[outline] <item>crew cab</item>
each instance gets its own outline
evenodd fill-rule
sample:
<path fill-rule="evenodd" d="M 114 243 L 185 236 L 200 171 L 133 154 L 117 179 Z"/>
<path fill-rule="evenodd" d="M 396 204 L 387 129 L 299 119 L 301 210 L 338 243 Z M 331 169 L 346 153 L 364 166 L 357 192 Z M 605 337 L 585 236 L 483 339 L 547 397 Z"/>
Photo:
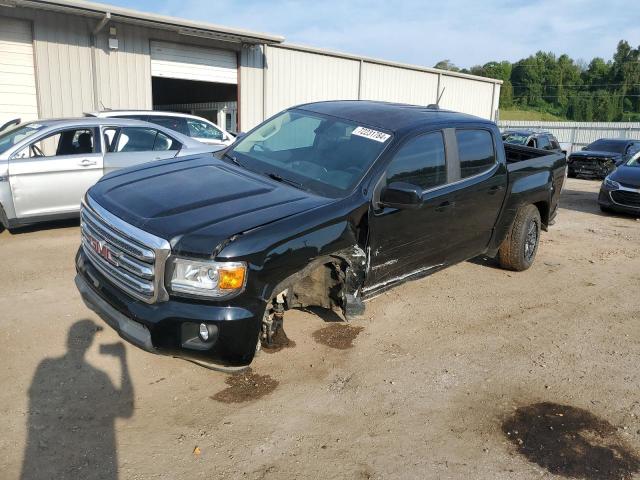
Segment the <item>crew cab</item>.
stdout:
<path fill-rule="evenodd" d="M 347 320 L 363 314 L 366 301 L 405 281 L 419 278 L 481 254 L 496 256 L 503 267 L 518 271 L 529 269 L 535 258 L 541 230 L 546 230 L 556 215 L 566 164 L 563 154 L 504 144 L 497 126 L 489 120 L 434 108 L 365 101 L 332 101 L 300 105 L 273 116 L 212 158 L 199 156 L 129 169 L 105 177 L 86 193 L 82 210 L 82 243 L 76 258 L 76 284 L 87 306 L 96 312 L 124 338 L 148 351 L 182 357 L 209 367 L 230 370 L 248 366 L 260 346 L 269 347 L 279 338 L 286 309 L 314 306 L 340 310 Z"/>
<path fill-rule="evenodd" d="M 640 140 L 620 139 L 600 139 L 583 148 L 582 150 L 571 154 L 568 159 L 568 176 L 573 177 L 582 176 L 603 179 L 612 172 L 620 165 L 628 161 L 636 152 L 640 150 Z"/>
<path fill-rule="evenodd" d="M 0 228 L 12 228 L 51 220 L 78 217 L 81 199 L 87 189 L 105 174 L 122 168 L 156 160 L 168 159 L 193 154 L 211 152 L 223 148 L 203 144 L 166 128 L 135 120 L 126 119 L 72 118 L 70 119 L 46 120 L 18 124 L 0 133 Z"/>

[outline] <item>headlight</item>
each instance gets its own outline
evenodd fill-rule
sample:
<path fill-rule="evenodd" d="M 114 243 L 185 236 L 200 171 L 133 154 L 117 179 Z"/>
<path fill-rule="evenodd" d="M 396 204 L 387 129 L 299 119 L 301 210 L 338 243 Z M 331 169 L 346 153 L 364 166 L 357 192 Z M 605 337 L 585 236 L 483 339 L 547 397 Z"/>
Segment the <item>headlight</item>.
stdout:
<path fill-rule="evenodd" d="M 612 180 L 608 177 L 606 177 L 604 181 L 604 183 L 605 187 L 611 190 L 616 190 L 620 188 L 620 184 L 617 182 Z"/>
<path fill-rule="evenodd" d="M 172 260 L 170 287 L 171 292 L 213 298 L 222 298 L 238 294 L 244 289 L 246 281 L 246 272 L 247 268 L 245 262 L 219 262 L 195 260 L 177 257 Z"/>

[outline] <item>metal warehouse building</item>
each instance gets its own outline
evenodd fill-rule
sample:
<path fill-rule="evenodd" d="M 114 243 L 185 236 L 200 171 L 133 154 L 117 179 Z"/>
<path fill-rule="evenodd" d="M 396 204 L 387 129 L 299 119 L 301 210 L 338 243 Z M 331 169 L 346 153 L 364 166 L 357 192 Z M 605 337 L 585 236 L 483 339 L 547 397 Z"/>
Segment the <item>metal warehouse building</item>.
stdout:
<path fill-rule="evenodd" d="M 426 105 L 440 101 L 441 107 L 496 119 L 501 81 L 288 44 L 282 37 L 140 12 L 108 5 L 71 0 L 0 0 L 0 123 L 18 117 L 24 119 L 78 116 L 85 112 L 106 109 L 151 109 L 189 112 L 208 118 L 231 130 L 247 130 L 278 111 L 299 103 L 330 99 L 370 99 Z"/>

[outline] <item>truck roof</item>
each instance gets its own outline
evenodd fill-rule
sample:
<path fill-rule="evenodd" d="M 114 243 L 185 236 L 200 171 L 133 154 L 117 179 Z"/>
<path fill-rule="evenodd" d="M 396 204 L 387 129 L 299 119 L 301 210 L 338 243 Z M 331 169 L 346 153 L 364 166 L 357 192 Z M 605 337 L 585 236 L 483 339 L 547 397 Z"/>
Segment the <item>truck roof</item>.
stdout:
<path fill-rule="evenodd" d="M 342 100 L 338 101 L 328 101 L 305 104 L 301 105 L 296 108 L 327 115 L 334 116 L 370 126 L 375 126 L 388 131 L 397 132 L 404 130 L 411 130 L 437 124 L 454 122 L 475 123 L 484 123 L 494 125 L 494 122 L 478 117 L 466 114 L 440 109 L 436 107 L 363 100 Z"/>

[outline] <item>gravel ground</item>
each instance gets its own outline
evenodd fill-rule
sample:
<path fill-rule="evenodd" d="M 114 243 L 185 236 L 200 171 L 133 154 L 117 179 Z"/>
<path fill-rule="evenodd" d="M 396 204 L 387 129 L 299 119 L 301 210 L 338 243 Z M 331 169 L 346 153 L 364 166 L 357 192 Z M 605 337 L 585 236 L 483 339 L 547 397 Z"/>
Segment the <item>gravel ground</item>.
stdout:
<path fill-rule="evenodd" d="M 272 354 L 261 353 L 249 371 L 234 377 L 211 371 L 181 360 L 151 355 L 129 345 L 118 345 L 119 337 L 82 304 L 73 283 L 73 258 L 79 241 L 77 222 L 29 229 L 17 234 L 0 233 L 0 386 L 0 418 L 4 433 L 0 438 L 1 478 L 119 478 L 123 479 L 430 478 L 516 479 L 569 477 L 610 480 L 636 478 L 640 469 L 640 406 L 638 362 L 640 358 L 640 222 L 633 217 L 602 215 L 595 204 L 599 182 L 569 179 L 556 224 L 543 238 L 534 267 L 523 273 L 502 271 L 486 259 L 473 260 L 399 287 L 367 303 L 366 317 L 343 330 L 348 339 L 341 341 L 337 324 L 327 315 L 293 310 L 285 316 L 286 333 L 296 345 Z"/>

